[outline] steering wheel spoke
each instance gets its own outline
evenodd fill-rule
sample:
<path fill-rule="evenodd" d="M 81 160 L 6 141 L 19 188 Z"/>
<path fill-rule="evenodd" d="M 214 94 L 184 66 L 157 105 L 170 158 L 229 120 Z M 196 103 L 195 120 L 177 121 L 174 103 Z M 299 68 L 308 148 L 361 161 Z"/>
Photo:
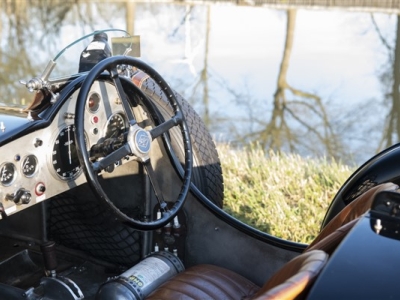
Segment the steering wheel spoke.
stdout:
<path fill-rule="evenodd" d="M 153 140 L 172 128 L 182 123 L 182 112 L 180 111 L 178 111 L 172 118 L 165 122 L 154 128 L 150 131 L 150 134 Z"/>
<path fill-rule="evenodd" d="M 120 99 L 129 123 L 131 126 L 135 124 L 136 124 L 136 120 L 131 109 L 131 108 L 124 91 L 122 85 L 120 78 L 118 75 L 117 67 L 113 65 L 113 68 L 110 68 L 110 74 L 117 91 L 119 99 Z"/>
<path fill-rule="evenodd" d="M 92 167 L 95 172 L 98 172 L 105 169 L 118 161 L 119 161 L 132 153 L 128 144 L 124 144 L 124 145 L 102 159 L 93 163 L 92 162 Z"/>
<path fill-rule="evenodd" d="M 150 160 L 149 160 L 144 163 L 144 164 L 147 174 L 148 175 L 156 197 L 160 206 L 161 211 L 164 212 L 168 211 L 168 208 L 161 189 L 158 183 L 158 181 L 154 170 L 150 162 Z"/>

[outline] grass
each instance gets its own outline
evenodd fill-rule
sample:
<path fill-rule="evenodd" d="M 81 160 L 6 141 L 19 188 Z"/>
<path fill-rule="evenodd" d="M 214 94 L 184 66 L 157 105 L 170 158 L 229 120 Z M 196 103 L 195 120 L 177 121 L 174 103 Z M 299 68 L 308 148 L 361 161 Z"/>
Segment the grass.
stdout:
<path fill-rule="evenodd" d="M 240 150 L 234 149 L 228 145 L 223 144 L 218 146 L 224 177 L 225 190 L 224 207 L 226 211 L 242 221 L 266 232 L 281 238 L 304 243 L 310 243 L 319 232 L 320 226 L 330 203 L 339 188 L 352 173 L 352 169 L 335 161 L 324 158 L 317 159 L 303 158 L 294 154 L 280 154 L 272 152 L 267 153 L 261 148 L 256 146 Z"/>

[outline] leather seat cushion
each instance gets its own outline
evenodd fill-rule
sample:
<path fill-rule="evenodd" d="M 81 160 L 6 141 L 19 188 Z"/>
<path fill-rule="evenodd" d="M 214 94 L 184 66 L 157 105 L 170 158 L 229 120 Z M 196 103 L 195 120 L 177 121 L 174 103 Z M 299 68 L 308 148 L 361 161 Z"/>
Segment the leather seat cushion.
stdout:
<path fill-rule="evenodd" d="M 177 275 L 159 287 L 145 299 L 172 299 L 176 300 L 203 299 L 241 299 L 246 297 L 250 297 L 257 292 L 260 288 L 251 281 L 232 271 L 212 265 L 204 264 L 192 267 Z"/>

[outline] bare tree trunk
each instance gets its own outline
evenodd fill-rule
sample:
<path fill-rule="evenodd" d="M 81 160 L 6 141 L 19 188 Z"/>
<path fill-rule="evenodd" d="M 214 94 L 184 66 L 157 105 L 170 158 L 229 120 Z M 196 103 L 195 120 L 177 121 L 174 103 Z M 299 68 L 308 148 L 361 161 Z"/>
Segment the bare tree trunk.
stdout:
<path fill-rule="evenodd" d="M 285 45 L 283 56 L 280 67 L 277 83 L 277 89 L 274 95 L 274 105 L 270 124 L 268 125 L 267 129 L 264 134 L 271 136 L 271 140 L 270 147 L 274 149 L 280 149 L 282 145 L 281 137 L 280 133 L 284 125 L 284 109 L 286 102 L 285 90 L 288 86 L 286 79 L 290 61 L 291 51 L 292 53 L 294 35 L 296 19 L 296 10 L 291 9 L 287 11 L 287 25 Z M 264 136 L 263 140 L 268 140 L 267 136 Z M 266 146 L 264 143 L 264 147 Z"/>
<path fill-rule="evenodd" d="M 186 5 L 186 10 L 184 22 L 185 26 L 185 47 L 184 58 L 187 59 L 191 59 L 192 52 L 192 48 L 191 29 L 191 23 L 190 19 L 191 17 L 192 5 Z"/>
<path fill-rule="evenodd" d="M 202 106 L 204 107 L 204 111 L 202 114 L 202 118 L 206 126 L 209 127 L 211 123 L 209 108 L 209 84 L 208 80 L 209 75 L 208 70 L 209 43 L 210 23 L 210 6 L 207 6 L 206 27 L 205 37 L 204 56 L 203 68 L 200 70 L 199 77 L 194 86 L 193 90 L 192 95 L 189 99 L 193 98 L 197 93 L 198 88 L 202 85 Z"/>
<path fill-rule="evenodd" d="M 201 79 L 203 83 L 203 99 L 204 111 L 204 115 L 203 119 L 206 126 L 209 127 L 210 125 L 209 102 L 209 97 L 208 76 L 208 63 L 209 47 L 209 43 L 210 21 L 210 6 L 207 6 L 207 16 L 205 45 L 204 64 L 203 71 L 202 69 L 201 75 Z"/>
<path fill-rule="evenodd" d="M 294 8 L 287 11 L 287 24 L 286 35 L 285 46 L 283 56 L 280 67 L 280 71 L 278 77 L 278 88 L 277 93 L 280 89 L 288 87 L 287 86 L 286 78 L 289 66 L 290 59 L 293 46 L 295 28 L 297 12 Z"/>
<path fill-rule="evenodd" d="M 400 86 L 400 16 L 397 16 L 397 26 L 396 39 L 396 43 L 394 51 L 394 56 L 393 79 L 393 109 L 395 117 L 397 140 L 396 142 L 400 141 L 400 94 L 399 90 Z"/>
<path fill-rule="evenodd" d="M 400 141 L 400 90 L 399 92 L 400 84 L 400 15 L 397 18 L 396 40 L 394 49 L 391 47 L 389 45 L 383 37 L 380 37 L 383 43 L 389 52 L 389 61 L 392 66 L 391 75 L 392 75 L 391 82 L 391 94 L 390 92 L 392 106 L 389 112 L 384 131 L 382 138 L 379 144 L 378 151 L 382 151 L 382 147 L 385 148 L 389 147 L 395 143 Z M 378 34 L 380 34 L 379 28 L 375 25 Z M 393 140 L 394 136 L 398 137 L 397 138 L 397 142 Z"/>

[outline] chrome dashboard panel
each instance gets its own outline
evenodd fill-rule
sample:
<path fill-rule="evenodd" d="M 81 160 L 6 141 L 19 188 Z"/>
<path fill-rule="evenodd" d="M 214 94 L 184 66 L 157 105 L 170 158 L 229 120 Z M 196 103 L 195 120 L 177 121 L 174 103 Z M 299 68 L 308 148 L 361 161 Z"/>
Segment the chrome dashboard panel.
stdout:
<path fill-rule="evenodd" d="M 27 134 L 7 143 L 0 147 L 0 188 L 1 212 L 0 219 L 10 215 L 86 182 L 85 177 L 79 164 L 72 166 L 76 162 L 74 132 L 74 118 L 76 101 L 79 93 L 79 88 L 65 101 L 50 124 L 46 127 Z M 112 84 L 104 81 L 96 81 L 93 85 L 89 94 L 85 111 L 85 132 L 88 150 L 92 146 L 106 137 L 112 135 L 114 130 L 119 132 L 126 129 L 126 118 L 115 88 Z M 0 136 L 10 130 L 29 122 L 37 122 L 28 115 L 25 119 L 20 116 L 0 115 L 0 123 L 6 129 L 0 131 Z M 65 173 L 62 168 L 66 168 Z"/>

